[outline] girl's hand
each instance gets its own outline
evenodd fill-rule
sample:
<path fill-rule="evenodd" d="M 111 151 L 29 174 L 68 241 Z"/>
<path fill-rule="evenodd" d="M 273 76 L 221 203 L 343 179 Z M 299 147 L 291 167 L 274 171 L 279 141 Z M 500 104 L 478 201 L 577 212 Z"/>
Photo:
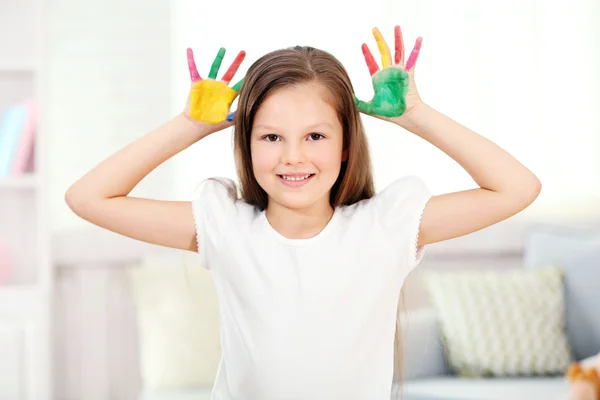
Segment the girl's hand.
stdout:
<path fill-rule="evenodd" d="M 400 123 L 416 106 L 422 102 L 417 90 L 414 79 L 414 68 L 421 48 L 422 38 L 418 37 L 414 47 L 406 63 L 404 59 L 405 55 L 403 40 L 400 26 L 395 26 L 395 53 L 393 63 L 392 62 L 389 48 L 378 28 L 373 28 L 373 34 L 377 43 L 382 59 L 382 71 L 378 66 L 366 44 L 362 44 L 362 51 L 373 81 L 374 95 L 370 103 L 354 98 L 360 112 L 382 119 Z"/>
<path fill-rule="evenodd" d="M 230 126 L 233 124 L 227 118 L 231 105 L 237 96 L 240 88 L 243 82 L 243 78 L 231 88 L 228 86 L 238 69 L 246 55 L 245 51 L 240 51 L 235 59 L 220 81 L 216 80 L 217 74 L 225 54 L 225 49 L 221 47 L 212 65 L 207 79 L 201 78 L 196 67 L 192 49 L 187 48 L 187 56 L 190 75 L 192 85 L 184 111 L 184 115 L 189 118 L 202 124 L 206 124 L 210 130 L 215 132 Z"/>

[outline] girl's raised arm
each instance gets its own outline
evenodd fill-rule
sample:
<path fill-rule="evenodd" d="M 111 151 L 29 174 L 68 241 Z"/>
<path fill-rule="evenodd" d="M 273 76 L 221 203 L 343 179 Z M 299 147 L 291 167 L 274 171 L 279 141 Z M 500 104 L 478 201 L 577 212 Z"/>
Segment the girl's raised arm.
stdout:
<path fill-rule="evenodd" d="M 146 242 L 176 248 L 194 250 L 198 247 L 195 238 L 195 230 L 190 201 L 164 201 L 131 197 L 128 196 L 134 187 L 156 167 L 210 133 L 207 127 L 203 127 L 183 115 L 179 115 L 154 131 L 135 141 L 111 156 L 87 173 L 69 188 L 65 197 L 67 203 L 73 212 L 82 218 L 98 226 L 126 236 Z"/>
<path fill-rule="evenodd" d="M 188 48 L 188 60 L 192 85 L 187 105 L 183 112 L 153 131 L 131 143 L 99 164 L 72 185 L 66 193 L 65 200 L 72 211 L 82 218 L 98 226 L 122 235 L 153 244 L 194 251 L 197 247 L 191 201 L 164 201 L 132 197 L 128 195 L 140 181 L 159 165 L 204 137 L 232 125 L 226 120 L 230 105 L 237 95 L 240 84 L 230 88 L 228 84 L 244 57 L 244 51 L 240 53 L 221 81 L 214 80 L 226 50 L 221 49 L 212 66 L 208 79 L 201 79 L 196 69 L 192 52 Z"/>

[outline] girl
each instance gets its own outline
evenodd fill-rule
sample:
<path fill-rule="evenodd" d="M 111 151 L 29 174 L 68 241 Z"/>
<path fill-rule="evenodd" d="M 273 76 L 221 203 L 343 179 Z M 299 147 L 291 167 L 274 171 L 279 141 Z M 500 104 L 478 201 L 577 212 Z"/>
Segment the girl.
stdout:
<path fill-rule="evenodd" d="M 184 112 L 116 153 L 75 182 L 66 194 L 66 202 L 77 215 L 99 226 L 145 242 L 198 252 L 204 266 L 212 271 L 219 298 L 222 356 L 213 391 L 213 399 L 300 400 L 389 399 L 392 390 L 394 347 L 400 290 L 406 277 L 420 263 L 425 245 L 472 233 L 516 214 L 532 203 L 540 191 L 540 182 L 529 170 L 496 145 L 426 105 L 419 96 L 414 79 L 414 66 L 420 46 L 420 38 L 405 66 L 402 39 L 397 26 L 394 62 L 377 28 L 374 32 L 382 53 L 383 67 L 380 71 L 365 44 L 362 48 L 373 79 L 375 95 L 370 103 L 357 100 L 345 68 L 329 53 L 305 46 L 278 50 L 261 57 L 250 67 L 239 92 L 238 109 L 234 119 L 234 149 L 241 195 L 231 179 L 204 180 L 198 197 L 192 201 L 161 201 L 129 197 L 130 191 L 155 167 L 199 140 L 232 125 L 225 118 L 240 85 L 227 86 L 244 54 L 240 54 L 221 82 L 215 78 L 224 50 L 218 55 L 208 79 L 201 79 L 188 51 L 193 86 Z M 367 141 L 360 117 L 360 111 L 388 120 L 430 142 L 458 162 L 481 188 L 432 197 L 420 178 L 402 177 L 375 196 Z"/>

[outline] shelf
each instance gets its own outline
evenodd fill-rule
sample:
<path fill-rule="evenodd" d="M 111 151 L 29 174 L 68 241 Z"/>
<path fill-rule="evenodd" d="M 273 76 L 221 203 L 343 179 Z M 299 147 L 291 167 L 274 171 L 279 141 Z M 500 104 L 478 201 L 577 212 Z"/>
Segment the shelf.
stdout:
<path fill-rule="evenodd" d="M 0 286 L 0 315 L 4 316 L 9 315 L 30 314 L 38 310 L 40 305 L 40 300 L 44 300 L 44 291 L 41 286 L 31 285 L 8 285 Z"/>
<path fill-rule="evenodd" d="M 22 284 L 16 285 L 6 284 L 4 285 L 0 285 L 0 303 L 4 303 L 4 299 L 5 300 L 9 298 L 13 299 L 18 298 L 22 298 L 34 296 L 38 296 L 41 290 L 40 286 L 32 284 Z"/>
<path fill-rule="evenodd" d="M 38 177 L 34 174 L 25 174 L 20 176 L 12 176 L 4 178 L 0 178 L 0 190 L 5 189 L 36 189 L 39 185 L 39 181 Z"/>
<path fill-rule="evenodd" d="M 32 73 L 36 72 L 37 68 L 34 64 L 22 63 L 14 62 L 0 62 L 0 73 L 6 73 L 23 72 Z"/>

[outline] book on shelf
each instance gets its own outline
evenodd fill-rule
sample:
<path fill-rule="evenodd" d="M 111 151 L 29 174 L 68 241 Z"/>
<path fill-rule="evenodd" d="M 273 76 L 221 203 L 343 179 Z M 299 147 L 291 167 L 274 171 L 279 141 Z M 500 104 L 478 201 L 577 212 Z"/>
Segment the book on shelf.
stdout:
<path fill-rule="evenodd" d="M 34 171 L 34 147 L 37 128 L 37 107 L 36 102 L 32 99 L 25 99 L 27 100 L 9 106 L 4 112 L 0 121 L 0 179 L 20 175 Z"/>

